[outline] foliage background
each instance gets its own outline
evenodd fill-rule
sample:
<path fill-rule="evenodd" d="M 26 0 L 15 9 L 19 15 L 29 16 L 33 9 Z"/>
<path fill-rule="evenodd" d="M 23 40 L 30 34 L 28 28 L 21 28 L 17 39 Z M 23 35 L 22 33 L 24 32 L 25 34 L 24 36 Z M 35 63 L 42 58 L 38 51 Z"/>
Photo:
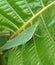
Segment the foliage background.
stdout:
<path fill-rule="evenodd" d="M 19 46 L 13 48 L 8 50 L 7 52 L 4 52 L 4 54 L 0 55 L 0 65 L 55 65 L 55 4 L 54 4 L 36 18 L 32 21 L 35 22 L 39 22 L 39 25 L 36 30 L 33 36 L 26 44 Z M 10 36 L 14 34 L 14 32 L 15 34 L 17 30 L 21 28 L 20 27 L 26 23 L 26 21 L 27 21 L 33 16 L 37 13 L 43 8 L 45 8 L 48 4 L 53 2 L 53 1 L 55 2 L 54 0 L 0 0 L 0 32 L 5 31 L 3 30 L 7 31 L 7 30 L 11 32 L 11 35 L 9 32 L 9 35 L 2 35 L 2 38 L 0 35 L 0 46 L 1 46 L 6 43 L 9 37 Z M 30 25 L 26 27 L 32 26 Z M 32 25 L 34 24 L 33 22 Z"/>

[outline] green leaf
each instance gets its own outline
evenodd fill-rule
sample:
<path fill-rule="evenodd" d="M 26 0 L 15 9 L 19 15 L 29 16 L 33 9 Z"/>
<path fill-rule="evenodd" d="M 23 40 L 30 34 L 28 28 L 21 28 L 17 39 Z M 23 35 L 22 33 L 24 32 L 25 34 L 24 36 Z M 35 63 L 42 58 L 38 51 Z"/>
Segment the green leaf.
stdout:
<path fill-rule="evenodd" d="M 25 44 L 25 43 L 31 39 L 36 29 L 36 26 L 39 24 L 34 24 L 36 25 L 33 25 L 29 27 L 18 35 L 17 37 L 11 40 L 7 41 L 7 42 L 4 46 L 3 45 L 0 49 L 1 50 L 3 51 L 11 48 L 14 47 Z"/>
<path fill-rule="evenodd" d="M 13 48 L 7 52 L 8 54 L 8 60 L 7 65 L 55 65 L 55 0 L 0 0 L 0 15 L 1 13 L 0 19 L 1 23 L 0 21 L 0 25 L 14 33 L 18 30 L 16 29 L 19 29 L 22 25 L 26 24 L 26 21 L 30 21 L 30 20 L 34 22 L 39 22 L 39 24 L 38 31 L 35 32 L 32 39 L 30 40 L 25 44 L 21 46 L 19 46 L 15 48 Z M 36 14 L 38 14 L 38 17 L 36 17 Z M 52 5 L 51 4 L 54 2 L 54 4 Z M 51 6 L 49 6 L 49 2 L 50 4 Z M 47 9 L 46 7 L 47 5 Z M 29 35 L 28 33 L 27 35 Z M 44 9 L 46 10 L 43 10 Z"/>

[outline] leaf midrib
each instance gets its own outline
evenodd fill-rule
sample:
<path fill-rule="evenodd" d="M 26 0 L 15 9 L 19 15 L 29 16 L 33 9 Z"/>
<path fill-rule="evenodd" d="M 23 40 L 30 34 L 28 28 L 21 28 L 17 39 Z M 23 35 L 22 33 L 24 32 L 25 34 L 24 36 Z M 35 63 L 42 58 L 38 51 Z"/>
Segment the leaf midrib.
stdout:
<path fill-rule="evenodd" d="M 20 31 L 19 29 L 14 35 L 11 36 L 15 37 L 15 35 L 18 35 L 19 31 L 21 32 L 28 24 L 32 23 L 33 20 L 41 14 L 50 7 L 55 4 L 55 1 L 54 1 L 48 5 L 44 8 L 42 9 L 32 17 L 22 26 L 20 27 Z"/>

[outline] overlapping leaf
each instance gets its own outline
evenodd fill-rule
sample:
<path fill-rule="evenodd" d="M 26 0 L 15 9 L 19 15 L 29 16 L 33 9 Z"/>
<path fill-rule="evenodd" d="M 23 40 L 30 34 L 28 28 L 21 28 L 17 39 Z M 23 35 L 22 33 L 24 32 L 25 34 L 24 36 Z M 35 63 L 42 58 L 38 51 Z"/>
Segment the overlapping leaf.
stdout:
<path fill-rule="evenodd" d="M 0 50 L 4 51 L 5 50 L 18 46 L 24 44 L 29 41 L 32 37 L 35 31 L 37 26 L 38 26 L 38 24 L 34 24 L 36 25 L 33 25 L 22 32 L 18 35 L 17 36 L 17 37 L 11 40 L 7 41 L 7 43 L 0 48 Z M 29 33 L 29 34 L 28 35 L 28 33 Z"/>

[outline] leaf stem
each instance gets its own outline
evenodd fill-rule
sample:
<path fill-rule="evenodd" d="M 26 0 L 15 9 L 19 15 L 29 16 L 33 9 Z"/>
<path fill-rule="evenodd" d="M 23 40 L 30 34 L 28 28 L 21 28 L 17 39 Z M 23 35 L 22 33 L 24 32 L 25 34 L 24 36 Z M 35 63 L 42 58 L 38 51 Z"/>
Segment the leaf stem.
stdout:
<path fill-rule="evenodd" d="M 32 23 L 33 20 L 41 14 L 51 6 L 55 4 L 55 1 L 54 1 L 42 9 L 37 13 L 33 16 L 22 26 L 20 28 L 17 32 L 10 37 L 10 40 L 14 38 L 25 28 L 28 24 Z"/>

